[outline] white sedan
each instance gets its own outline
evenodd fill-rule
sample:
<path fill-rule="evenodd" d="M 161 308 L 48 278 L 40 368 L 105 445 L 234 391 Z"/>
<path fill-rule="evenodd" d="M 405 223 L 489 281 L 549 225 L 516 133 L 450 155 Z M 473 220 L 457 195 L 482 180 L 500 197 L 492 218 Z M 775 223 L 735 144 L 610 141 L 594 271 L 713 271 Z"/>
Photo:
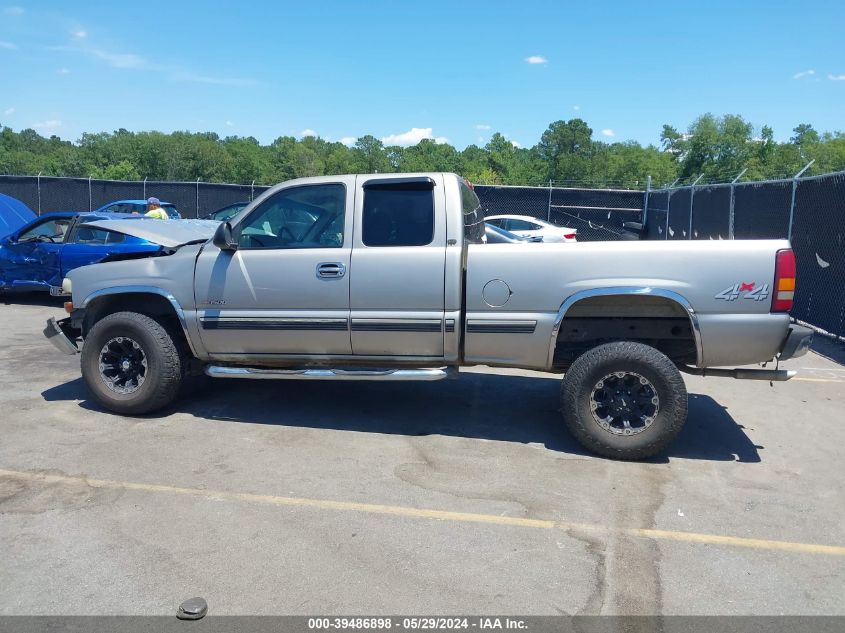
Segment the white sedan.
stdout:
<path fill-rule="evenodd" d="M 485 222 L 520 236 L 529 238 L 542 237 L 542 242 L 576 242 L 577 230 L 573 228 L 557 226 L 530 216 L 512 215 L 494 215 L 485 218 Z"/>

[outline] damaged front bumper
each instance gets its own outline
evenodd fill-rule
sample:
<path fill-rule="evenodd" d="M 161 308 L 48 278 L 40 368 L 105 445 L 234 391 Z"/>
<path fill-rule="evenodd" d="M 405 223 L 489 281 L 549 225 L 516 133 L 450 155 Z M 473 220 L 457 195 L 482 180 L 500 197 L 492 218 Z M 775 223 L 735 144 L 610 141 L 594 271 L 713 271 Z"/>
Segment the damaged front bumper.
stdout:
<path fill-rule="evenodd" d="M 44 336 L 60 351 L 65 354 L 74 355 L 80 352 L 77 342 L 82 332 L 71 325 L 71 318 L 66 318 L 58 321 L 53 317 L 48 319 L 47 324 L 43 331 Z"/>

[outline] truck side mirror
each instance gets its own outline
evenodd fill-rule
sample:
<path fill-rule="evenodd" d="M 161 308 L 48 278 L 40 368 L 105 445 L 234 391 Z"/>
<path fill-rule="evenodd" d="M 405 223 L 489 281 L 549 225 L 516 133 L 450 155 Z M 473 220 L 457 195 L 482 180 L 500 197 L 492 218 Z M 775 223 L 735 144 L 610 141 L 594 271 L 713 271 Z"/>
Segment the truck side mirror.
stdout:
<path fill-rule="evenodd" d="M 221 250 L 226 251 L 236 251 L 239 245 L 233 236 L 231 224 L 228 221 L 220 223 L 216 230 L 212 240 L 212 243 Z"/>

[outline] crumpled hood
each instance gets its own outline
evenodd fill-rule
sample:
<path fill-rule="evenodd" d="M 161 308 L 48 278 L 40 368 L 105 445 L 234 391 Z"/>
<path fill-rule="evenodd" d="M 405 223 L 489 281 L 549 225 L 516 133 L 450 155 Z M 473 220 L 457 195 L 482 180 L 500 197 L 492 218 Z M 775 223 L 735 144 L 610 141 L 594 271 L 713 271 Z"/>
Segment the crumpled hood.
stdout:
<path fill-rule="evenodd" d="M 214 234 L 220 222 L 213 220 L 164 220 L 149 218 L 138 218 L 123 220 L 101 220 L 84 223 L 82 226 L 104 229 L 117 232 L 149 241 L 168 248 L 175 248 L 185 244 L 209 240 Z"/>
<path fill-rule="evenodd" d="M 36 218 L 35 213 L 30 210 L 24 203 L 17 199 L 0 193 L 0 238 L 7 236 Z"/>

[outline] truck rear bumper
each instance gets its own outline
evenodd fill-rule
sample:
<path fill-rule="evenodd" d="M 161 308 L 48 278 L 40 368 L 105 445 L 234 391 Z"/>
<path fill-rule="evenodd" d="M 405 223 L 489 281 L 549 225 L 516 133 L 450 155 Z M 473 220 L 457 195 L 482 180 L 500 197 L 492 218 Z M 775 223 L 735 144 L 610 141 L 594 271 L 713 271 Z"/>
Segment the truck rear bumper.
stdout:
<path fill-rule="evenodd" d="M 76 337 L 74 328 L 71 326 L 69 317 L 58 322 L 52 317 L 47 321 L 47 325 L 42 332 L 48 340 L 60 351 L 65 354 L 74 355 L 80 351 L 75 342 Z"/>
<path fill-rule="evenodd" d="M 798 325 L 791 325 L 780 352 L 778 356 L 779 360 L 786 360 L 799 357 L 805 355 L 808 351 L 812 342 L 814 332 L 809 328 Z"/>

